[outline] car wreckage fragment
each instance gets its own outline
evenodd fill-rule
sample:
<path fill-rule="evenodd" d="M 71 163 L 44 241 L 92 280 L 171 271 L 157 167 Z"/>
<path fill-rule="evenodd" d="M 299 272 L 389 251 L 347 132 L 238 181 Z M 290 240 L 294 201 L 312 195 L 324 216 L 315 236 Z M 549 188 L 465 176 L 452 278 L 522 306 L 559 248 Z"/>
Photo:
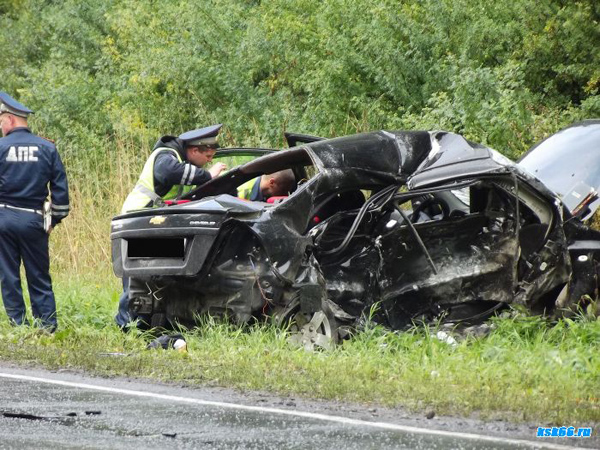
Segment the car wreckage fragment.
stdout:
<path fill-rule="evenodd" d="M 579 123 L 535 147 L 516 164 L 493 150 L 452 133 L 420 131 L 394 132 L 382 131 L 329 139 L 307 137 L 291 149 L 272 152 L 260 148 L 260 156 L 195 189 L 171 206 L 136 211 L 113 218 L 111 235 L 113 266 L 117 276 L 130 278 L 130 313 L 155 327 L 172 323 L 193 326 L 200 314 L 222 315 L 240 323 L 271 316 L 278 323 L 292 322 L 293 340 L 307 348 L 330 346 L 360 322 L 365 313 L 373 312 L 372 319 L 394 330 L 403 329 L 416 319 L 478 322 L 509 303 L 524 305 L 532 311 L 556 314 L 578 303 L 583 296 L 597 297 L 600 233 L 586 226 L 584 220 L 592 215 L 599 203 L 600 165 L 582 148 L 587 163 L 573 168 L 565 157 L 571 140 L 582 140 L 600 150 L 600 120 Z M 293 169 L 298 185 L 293 193 L 276 203 L 245 201 L 235 196 L 236 188 L 250 179 L 285 169 Z M 555 167 L 539 154 L 546 148 L 553 148 L 550 156 L 562 162 Z M 228 156 L 235 155 L 237 149 L 225 149 Z"/>

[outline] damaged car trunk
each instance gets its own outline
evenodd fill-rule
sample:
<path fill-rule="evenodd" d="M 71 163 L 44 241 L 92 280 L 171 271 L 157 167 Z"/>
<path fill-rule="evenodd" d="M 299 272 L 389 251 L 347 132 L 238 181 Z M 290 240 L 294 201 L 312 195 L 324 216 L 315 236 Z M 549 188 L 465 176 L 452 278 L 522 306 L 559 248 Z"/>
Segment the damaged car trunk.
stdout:
<path fill-rule="evenodd" d="M 195 189 L 172 206 L 136 211 L 113 218 L 111 233 L 114 273 L 131 279 L 130 312 L 156 327 L 176 322 L 191 327 L 202 314 L 224 316 L 240 323 L 271 316 L 278 323 L 291 321 L 294 339 L 306 347 L 328 347 L 366 314 L 391 329 L 403 329 L 417 318 L 453 321 L 479 321 L 511 302 L 521 304 L 536 312 L 551 312 L 578 302 L 583 294 L 596 296 L 598 233 L 586 227 L 561 198 L 531 174 L 532 168 L 514 164 L 495 151 L 451 133 L 418 131 L 404 132 L 379 131 L 331 139 L 309 137 L 293 148 L 262 155 Z M 286 197 L 266 202 L 250 202 L 236 197 L 236 189 L 246 181 L 285 169 L 293 169 L 298 187 Z"/>

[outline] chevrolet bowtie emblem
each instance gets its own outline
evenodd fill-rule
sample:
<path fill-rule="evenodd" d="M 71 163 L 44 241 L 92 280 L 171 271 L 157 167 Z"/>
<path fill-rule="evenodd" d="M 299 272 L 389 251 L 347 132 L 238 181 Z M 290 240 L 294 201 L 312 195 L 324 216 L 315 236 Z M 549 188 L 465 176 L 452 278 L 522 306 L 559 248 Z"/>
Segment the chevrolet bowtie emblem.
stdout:
<path fill-rule="evenodd" d="M 164 223 L 166 219 L 166 217 L 164 216 L 156 216 L 152 218 L 149 221 L 150 224 L 158 225 Z"/>

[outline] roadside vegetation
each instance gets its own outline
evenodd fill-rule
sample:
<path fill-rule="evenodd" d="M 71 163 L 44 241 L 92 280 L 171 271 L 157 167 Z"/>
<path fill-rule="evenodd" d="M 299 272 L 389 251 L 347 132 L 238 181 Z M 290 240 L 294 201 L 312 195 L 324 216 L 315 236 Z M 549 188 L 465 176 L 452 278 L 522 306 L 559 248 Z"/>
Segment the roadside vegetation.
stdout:
<path fill-rule="evenodd" d="M 516 312 L 493 321 L 493 329 L 487 337 L 461 339 L 455 346 L 434 338 L 435 328 L 420 326 L 404 333 L 391 333 L 377 326 L 370 326 L 332 351 L 310 353 L 288 344 L 284 330 L 265 324 L 241 327 L 206 319 L 193 331 L 184 332 L 188 351 L 144 349 L 153 336 L 135 332 L 124 334 L 112 322 L 118 291 L 117 286 L 98 285 L 74 279 L 62 279 L 55 282 L 59 301 L 60 327 L 55 335 L 50 336 L 28 327 L 15 328 L 9 327 L 5 316 L 0 317 L 0 360 L 40 366 L 55 370 L 81 370 L 98 375 L 136 377 L 193 385 L 230 386 L 245 390 L 259 390 L 279 394 L 405 407 L 415 411 L 465 415 L 476 413 L 478 417 L 553 424 L 575 423 L 579 425 L 599 423 L 600 415 L 598 388 L 600 381 L 600 321 L 593 315 L 582 314 L 574 320 L 566 319 L 551 323 L 540 317 L 531 317 Z"/>
<path fill-rule="evenodd" d="M 270 391 L 285 394 L 405 406 L 416 410 L 435 409 L 437 413 L 469 414 L 559 424 L 600 422 L 600 321 L 590 313 L 552 323 L 520 313 L 497 320 L 489 337 L 464 339 L 456 347 L 437 340 L 422 326 L 405 333 L 388 333 L 374 325 L 331 352 L 307 353 L 289 346 L 282 331 L 266 325 L 241 328 L 208 321 L 186 335 L 189 352 L 144 350 L 150 336 L 121 333 L 112 322 L 121 288 L 111 269 L 109 227 L 158 137 L 216 123 L 224 123 L 224 146 L 282 146 L 284 130 L 330 137 L 377 129 L 441 129 L 457 132 L 516 158 L 534 143 L 576 120 L 600 117 L 600 6 L 596 0 L 516 0 L 508 4 L 490 0 L 270 0 L 215 0 L 199 2 L 112 0 L 0 0 L 1 88 L 37 112 L 31 121 L 32 129 L 56 141 L 68 171 L 73 211 L 51 236 L 51 255 L 60 326 L 55 336 L 46 336 L 31 328 L 11 328 L 0 311 L 0 359 L 7 361 L 86 371 L 107 376 L 118 375 Z"/>

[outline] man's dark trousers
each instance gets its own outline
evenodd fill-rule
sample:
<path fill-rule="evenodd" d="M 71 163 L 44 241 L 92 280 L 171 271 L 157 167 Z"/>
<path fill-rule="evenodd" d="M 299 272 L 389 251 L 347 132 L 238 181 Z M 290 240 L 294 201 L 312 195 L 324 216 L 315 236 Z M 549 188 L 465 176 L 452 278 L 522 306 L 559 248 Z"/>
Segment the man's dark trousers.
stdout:
<path fill-rule="evenodd" d="M 0 207 L 0 277 L 2 296 L 6 311 L 11 320 L 18 325 L 26 323 L 25 308 L 22 292 L 20 274 L 20 266 L 22 261 L 25 269 L 33 317 L 41 321 L 41 325 L 54 330 L 57 324 L 56 313 L 56 307 L 49 270 L 48 235 L 43 227 L 43 219 L 41 215 L 34 212 L 24 211 Z"/>
<path fill-rule="evenodd" d="M 130 281 L 128 277 L 123 277 L 122 280 L 123 290 L 119 300 L 118 311 L 115 317 L 115 320 L 117 324 L 121 329 L 125 329 L 127 325 L 131 320 L 131 317 L 129 311 L 129 287 Z"/>

